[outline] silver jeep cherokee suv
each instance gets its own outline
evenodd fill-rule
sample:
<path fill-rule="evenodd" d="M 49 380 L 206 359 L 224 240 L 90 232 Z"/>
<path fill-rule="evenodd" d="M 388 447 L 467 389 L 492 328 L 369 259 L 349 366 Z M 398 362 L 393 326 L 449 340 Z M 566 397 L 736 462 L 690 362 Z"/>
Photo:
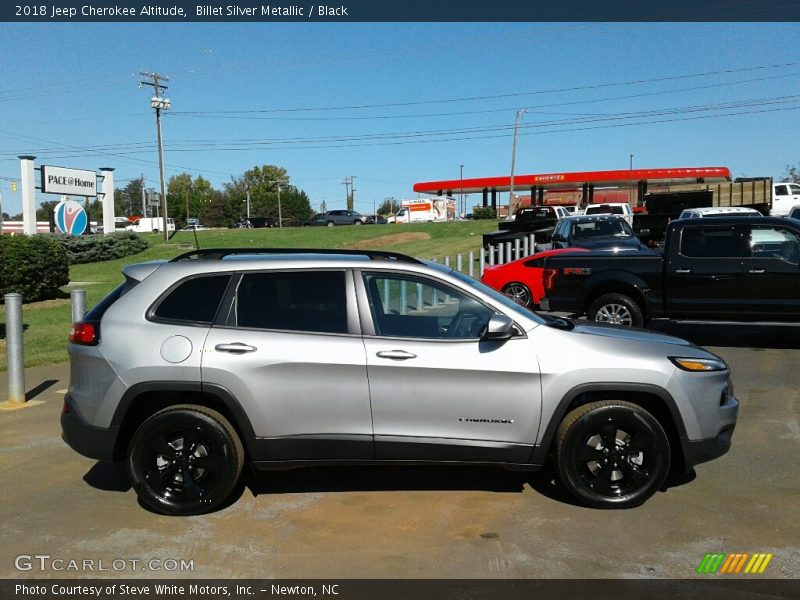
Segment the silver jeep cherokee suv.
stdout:
<path fill-rule="evenodd" d="M 257 469 L 347 464 L 392 463 L 489 464 L 534 471 L 553 459 L 562 485 L 583 504 L 603 509 L 640 505 L 660 488 L 671 466 L 686 469 L 724 454 L 729 448 L 738 410 L 726 364 L 718 357 L 683 340 L 646 331 L 584 323 L 535 314 L 481 283 L 447 267 L 390 252 L 268 249 L 213 249 L 193 251 L 169 260 L 124 267 L 125 282 L 75 324 L 70 336 L 71 380 L 61 419 L 64 440 L 79 453 L 100 460 L 126 461 L 132 483 L 143 504 L 156 511 L 171 514 L 199 514 L 217 509 L 233 494 L 246 461 Z"/>

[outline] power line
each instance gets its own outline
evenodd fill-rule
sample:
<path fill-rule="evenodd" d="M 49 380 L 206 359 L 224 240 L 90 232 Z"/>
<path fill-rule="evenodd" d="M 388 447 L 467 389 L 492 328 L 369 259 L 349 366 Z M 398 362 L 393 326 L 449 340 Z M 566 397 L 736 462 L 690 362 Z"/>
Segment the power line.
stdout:
<path fill-rule="evenodd" d="M 269 113 L 324 111 L 357 110 L 376 108 L 400 107 L 478 101 L 506 98 L 514 98 L 555 93 L 573 92 L 641 84 L 662 82 L 754 71 L 797 66 L 800 62 L 790 62 L 777 64 L 712 71 L 700 73 L 672 75 L 655 78 L 622 81 L 525 92 L 519 92 L 490 95 L 389 103 L 352 105 L 346 106 L 311 107 L 270 109 L 178 112 L 172 113 L 178 115 L 211 115 Z"/>
<path fill-rule="evenodd" d="M 362 134 L 342 134 L 330 136 L 320 136 L 281 138 L 253 138 L 222 140 L 190 140 L 169 145 L 170 152 L 193 152 L 211 150 L 244 151 L 270 147 L 302 146 L 310 143 L 345 142 L 354 147 L 360 142 L 387 140 L 396 140 L 485 133 L 511 132 L 515 128 L 510 122 L 485 126 L 427 130 L 419 130 L 395 132 L 381 132 Z M 800 95 L 772 98 L 749 99 L 736 102 L 657 109 L 645 111 L 633 111 L 609 114 L 599 117 L 591 117 L 543 121 L 525 124 L 520 127 L 522 131 L 547 128 L 597 123 L 622 120 L 643 119 L 661 116 L 686 114 L 757 107 L 800 102 Z M 116 146 L 119 150 L 118 154 L 134 154 L 151 151 L 148 148 L 141 148 L 140 143 Z M 124 148 L 131 148 L 126 153 Z"/>

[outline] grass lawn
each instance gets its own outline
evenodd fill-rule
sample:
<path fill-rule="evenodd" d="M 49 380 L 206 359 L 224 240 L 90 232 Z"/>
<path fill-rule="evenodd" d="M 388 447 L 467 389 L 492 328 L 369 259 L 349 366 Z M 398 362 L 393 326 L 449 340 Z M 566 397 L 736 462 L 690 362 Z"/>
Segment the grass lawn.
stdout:
<path fill-rule="evenodd" d="M 455 256 L 462 253 L 466 272 L 468 251 L 474 251 L 477 259 L 483 233 L 497 229 L 497 221 L 464 221 L 451 223 L 432 223 L 408 225 L 370 225 L 362 226 L 214 230 L 196 232 L 201 248 L 222 247 L 272 247 L 365 249 L 396 251 L 421 258 L 434 258 L 440 261 L 446 256 L 451 256 L 451 264 L 455 267 Z M 25 367 L 59 363 L 67 360 L 66 347 L 71 318 L 70 300 L 66 298 L 26 304 L 23 308 Z M 190 232 L 177 232 L 168 243 L 155 234 L 144 235 L 154 245 L 143 253 L 112 261 L 75 265 L 70 268 L 70 284 L 63 289 L 66 293 L 73 289 L 85 289 L 87 293 L 87 306 L 91 307 L 122 281 L 121 268 L 128 264 L 158 259 L 169 259 L 194 247 L 194 234 Z M 0 372 L 7 369 L 5 339 L 0 339 Z M 4 323 L 5 311 L 0 321 Z"/>

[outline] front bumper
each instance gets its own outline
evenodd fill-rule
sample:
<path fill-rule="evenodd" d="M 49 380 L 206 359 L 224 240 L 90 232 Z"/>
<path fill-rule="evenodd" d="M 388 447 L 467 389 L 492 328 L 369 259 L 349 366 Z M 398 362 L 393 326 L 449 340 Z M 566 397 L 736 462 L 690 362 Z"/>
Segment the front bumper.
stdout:
<path fill-rule="evenodd" d="M 86 457 L 103 461 L 113 461 L 116 444 L 119 433 L 119 427 L 113 426 L 107 428 L 95 427 L 85 422 L 76 410 L 69 396 L 66 396 L 65 401 L 68 411 L 62 413 L 60 421 L 62 429 L 62 438 L 72 449 Z"/>
<path fill-rule="evenodd" d="M 730 449 L 733 431 L 735 427 L 735 422 L 724 427 L 715 437 L 699 440 L 683 440 L 683 446 L 685 465 L 687 470 L 696 465 L 710 461 L 723 455 Z"/>

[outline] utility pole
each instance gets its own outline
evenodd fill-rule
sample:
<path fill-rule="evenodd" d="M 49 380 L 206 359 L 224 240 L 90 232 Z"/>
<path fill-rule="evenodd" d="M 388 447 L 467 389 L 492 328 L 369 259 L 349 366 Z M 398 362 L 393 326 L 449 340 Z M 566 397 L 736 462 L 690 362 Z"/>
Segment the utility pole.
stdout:
<path fill-rule="evenodd" d="M 517 143 L 518 131 L 522 116 L 523 114 L 529 111 L 523 108 L 518 110 L 516 114 L 514 131 L 512 149 L 511 171 L 510 176 L 509 205 L 507 219 L 512 219 L 512 208 L 514 192 L 514 180 L 515 164 Z"/>
<path fill-rule="evenodd" d="M 246 217 L 247 221 L 249 221 L 251 215 L 250 211 L 251 201 L 249 184 L 246 188 Z"/>
<path fill-rule="evenodd" d="M 151 107 L 155 109 L 156 113 L 157 136 L 158 140 L 159 165 L 162 200 L 161 200 L 163 215 L 163 231 L 165 240 L 169 240 L 169 234 L 167 225 L 168 221 L 167 201 L 164 174 L 162 130 L 161 123 L 161 111 L 170 109 L 171 104 L 169 99 L 161 97 L 161 93 L 169 89 L 165 86 L 160 84 L 158 80 L 169 81 L 169 77 L 153 72 L 141 71 L 140 73 L 143 77 L 152 79 L 152 81 L 142 81 L 139 85 L 148 85 L 153 87 L 154 95 L 151 99 Z"/>
<path fill-rule="evenodd" d="M 277 181 L 277 194 L 278 212 L 278 216 L 279 228 L 283 228 L 282 217 L 282 212 L 280 195 L 281 189 L 281 181 Z"/>
<path fill-rule="evenodd" d="M 351 186 L 350 205 L 348 206 L 348 210 L 354 210 L 355 198 L 355 181 L 356 176 L 351 176 L 350 181 L 351 179 Z"/>
<path fill-rule="evenodd" d="M 355 193 L 354 183 L 355 175 L 350 177 L 345 177 L 343 180 L 343 184 L 346 188 L 346 206 L 348 210 L 353 210 L 354 202 L 354 191 Z"/>
<path fill-rule="evenodd" d="M 142 173 L 141 182 L 141 186 L 142 208 L 142 217 L 145 218 L 147 217 L 146 201 L 146 197 L 145 182 L 144 176 Z M 131 201 L 130 206 L 131 211 L 133 211 L 133 206 Z"/>

